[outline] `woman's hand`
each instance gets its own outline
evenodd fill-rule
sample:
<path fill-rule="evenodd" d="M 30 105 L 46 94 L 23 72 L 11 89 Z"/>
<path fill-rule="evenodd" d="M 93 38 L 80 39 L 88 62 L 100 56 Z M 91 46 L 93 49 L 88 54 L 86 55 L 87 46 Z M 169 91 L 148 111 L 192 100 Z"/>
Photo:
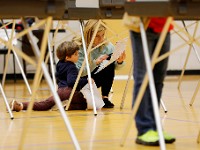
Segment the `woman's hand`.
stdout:
<path fill-rule="evenodd" d="M 102 55 L 96 59 L 96 65 L 99 65 L 102 61 L 107 59 L 109 57 L 106 53 L 105 55 Z"/>
<path fill-rule="evenodd" d="M 91 77 L 91 83 L 92 81 L 91 85 L 92 84 L 94 83 L 94 79 L 92 78 Z M 90 84 L 89 80 L 90 82 L 89 78 L 87 79 L 89 84 Z"/>
<path fill-rule="evenodd" d="M 123 63 L 124 59 L 125 61 L 126 55 L 125 50 L 117 60 L 118 65 L 119 64 Z"/>

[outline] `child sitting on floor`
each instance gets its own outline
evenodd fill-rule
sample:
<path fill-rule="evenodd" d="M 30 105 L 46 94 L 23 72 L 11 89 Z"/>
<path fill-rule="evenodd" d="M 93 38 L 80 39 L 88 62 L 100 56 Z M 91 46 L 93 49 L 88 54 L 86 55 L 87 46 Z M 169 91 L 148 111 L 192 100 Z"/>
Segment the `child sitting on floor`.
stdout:
<path fill-rule="evenodd" d="M 56 51 L 57 56 L 59 60 L 56 66 L 56 76 L 57 80 L 58 88 L 57 92 L 59 96 L 61 101 L 65 101 L 69 99 L 71 92 L 76 80 L 78 73 L 78 68 L 77 70 L 75 63 L 78 61 L 79 53 L 78 54 L 79 46 L 72 42 L 63 42 L 63 43 L 59 45 Z M 70 105 L 68 110 L 84 110 L 87 108 L 87 104 L 86 100 L 83 95 L 80 91 L 88 82 L 87 78 L 80 78 L 78 85 L 74 94 Z M 54 97 L 52 96 L 47 99 L 42 101 L 36 102 L 34 102 L 33 109 L 33 110 L 40 111 L 50 110 L 55 104 Z M 12 111 L 16 111 L 27 110 L 29 103 L 30 102 L 17 102 L 16 100 L 12 100 L 10 104 L 10 107 Z"/>

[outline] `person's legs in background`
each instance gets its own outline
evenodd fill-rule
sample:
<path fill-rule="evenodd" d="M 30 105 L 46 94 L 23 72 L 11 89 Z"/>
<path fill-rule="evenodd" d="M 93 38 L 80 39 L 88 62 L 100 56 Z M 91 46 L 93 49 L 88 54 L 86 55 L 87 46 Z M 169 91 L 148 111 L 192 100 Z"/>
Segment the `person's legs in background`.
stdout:
<path fill-rule="evenodd" d="M 140 33 L 131 32 L 131 37 L 133 54 L 134 66 L 134 75 L 133 73 L 134 79 L 134 87 L 133 106 L 135 101 L 137 95 L 139 91 L 144 78 L 144 76 L 146 72 L 146 67 L 145 63 L 144 58 L 142 43 Z M 136 122 L 136 126 L 138 130 L 138 136 L 139 136 L 145 133 L 150 130 L 156 130 L 154 115 L 152 111 L 152 105 L 150 91 L 148 85 L 143 96 L 143 97 L 140 105 L 136 114 L 135 120 Z M 154 46 L 152 41 L 154 40 L 152 39 L 151 38 L 152 42 L 148 37 L 148 41 L 149 49 L 153 49 Z"/>
<path fill-rule="evenodd" d="M 142 99 L 142 100 L 135 117 L 136 125 L 138 132 L 138 136 L 136 140 L 136 143 L 146 145 L 159 145 L 159 138 L 158 134 L 156 130 L 156 127 L 154 115 L 152 101 L 149 87 L 147 87 L 147 88 Z M 133 106 L 138 93 L 140 89 L 140 87 L 143 81 L 144 76 L 146 72 L 146 66 L 145 64 L 143 51 L 141 38 L 140 33 L 131 32 L 131 37 L 133 53 L 134 63 L 134 79 L 135 81 L 134 85 L 134 89 Z M 162 92 L 163 84 L 166 72 L 168 59 L 166 59 L 161 62 L 157 64 L 156 65 L 153 71 L 155 80 L 155 84 L 158 101 L 159 105 Z M 147 39 L 150 56 L 151 57 L 155 48 L 156 45 L 159 38 L 159 34 L 147 30 Z M 163 54 L 169 51 L 170 42 L 170 38 L 169 34 L 168 34 L 161 50 L 160 54 Z M 164 136 L 166 144 L 167 143 L 173 143 L 175 140 L 175 138 L 171 136 L 164 132 Z"/>
<path fill-rule="evenodd" d="M 162 95 L 163 85 L 164 85 L 163 83 L 166 75 L 168 63 L 168 58 L 165 59 L 155 65 L 153 72 L 154 76 L 155 86 L 157 94 L 157 96 L 159 104 L 160 104 L 160 100 Z M 162 55 L 166 53 L 170 50 L 170 37 L 169 32 L 166 37 L 165 42 L 163 44 L 162 48 L 160 52 L 160 55 Z M 157 38 L 159 38 L 158 36 Z"/>

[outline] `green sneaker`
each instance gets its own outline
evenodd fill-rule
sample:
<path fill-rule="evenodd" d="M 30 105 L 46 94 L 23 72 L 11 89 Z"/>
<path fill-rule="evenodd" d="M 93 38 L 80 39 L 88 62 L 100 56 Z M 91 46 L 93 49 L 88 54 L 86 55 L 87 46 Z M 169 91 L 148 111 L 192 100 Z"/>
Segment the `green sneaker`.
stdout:
<path fill-rule="evenodd" d="M 169 133 L 163 132 L 164 140 L 165 138 L 165 143 L 171 144 L 171 143 L 175 142 L 176 138 L 171 135 L 167 134 Z"/>
<path fill-rule="evenodd" d="M 158 146 L 159 144 L 159 137 L 157 132 L 152 130 L 150 130 L 148 131 L 142 135 L 137 137 L 136 142 L 138 144 L 146 145 L 151 146 Z"/>

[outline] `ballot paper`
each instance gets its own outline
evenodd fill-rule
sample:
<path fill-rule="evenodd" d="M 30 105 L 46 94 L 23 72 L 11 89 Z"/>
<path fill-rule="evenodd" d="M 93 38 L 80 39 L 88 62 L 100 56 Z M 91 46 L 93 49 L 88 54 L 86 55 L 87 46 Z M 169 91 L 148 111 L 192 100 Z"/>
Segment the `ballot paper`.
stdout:
<path fill-rule="evenodd" d="M 97 71 L 93 74 L 95 74 L 99 72 L 112 63 L 118 59 L 125 50 L 126 49 L 127 41 L 128 39 L 126 38 L 121 40 L 117 42 L 116 42 L 114 51 L 113 52 L 111 55 L 111 56 L 110 60 L 103 60 L 98 67 Z"/>
<path fill-rule="evenodd" d="M 99 92 L 95 83 L 94 81 L 92 84 L 93 92 L 94 96 L 94 100 L 95 104 L 97 110 L 101 109 L 105 104 L 100 93 Z M 93 103 L 90 87 L 88 83 L 81 89 L 82 95 L 83 93 L 85 100 L 86 98 L 87 104 L 87 109 L 93 109 Z"/>

